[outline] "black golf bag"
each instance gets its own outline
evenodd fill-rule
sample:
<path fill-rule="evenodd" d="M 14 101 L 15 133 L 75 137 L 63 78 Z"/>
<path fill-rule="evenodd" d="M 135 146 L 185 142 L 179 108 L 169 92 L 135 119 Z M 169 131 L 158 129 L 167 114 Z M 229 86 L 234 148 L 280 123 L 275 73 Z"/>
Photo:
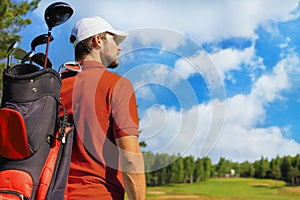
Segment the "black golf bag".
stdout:
<path fill-rule="evenodd" d="M 43 199 L 59 200 L 64 199 L 71 154 L 73 133 L 73 127 L 66 121 L 66 111 L 61 119 L 59 116 L 60 110 L 63 110 L 60 104 L 60 96 L 61 80 L 60 76 L 55 70 L 48 68 L 42 69 L 32 64 L 20 64 L 3 71 L 3 95 L 0 112 L 0 199 L 24 199 L 28 200 Z"/>

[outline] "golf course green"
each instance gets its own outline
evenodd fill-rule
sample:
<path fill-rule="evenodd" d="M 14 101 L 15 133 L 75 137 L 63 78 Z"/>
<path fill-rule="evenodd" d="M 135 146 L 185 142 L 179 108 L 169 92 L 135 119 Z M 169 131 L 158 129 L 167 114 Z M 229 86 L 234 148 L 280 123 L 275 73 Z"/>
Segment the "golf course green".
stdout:
<path fill-rule="evenodd" d="M 300 199 L 300 187 L 295 187 L 287 185 L 285 182 L 281 181 L 266 179 L 244 178 L 213 178 L 204 182 L 189 184 L 182 184 L 163 186 L 147 187 L 147 200 L 154 200 L 165 199 L 169 200 L 173 199 L 214 200 L 296 200 Z"/>

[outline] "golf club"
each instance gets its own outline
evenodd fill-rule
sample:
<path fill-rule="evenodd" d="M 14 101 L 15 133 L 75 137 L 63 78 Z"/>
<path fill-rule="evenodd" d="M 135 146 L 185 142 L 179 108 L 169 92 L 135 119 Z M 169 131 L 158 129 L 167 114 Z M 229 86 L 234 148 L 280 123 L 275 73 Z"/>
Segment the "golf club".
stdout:
<path fill-rule="evenodd" d="M 61 2 L 57 2 L 48 6 L 45 11 L 44 15 L 45 21 L 48 27 L 48 34 L 46 50 L 46 54 L 44 64 L 44 68 L 48 67 L 47 66 L 47 62 L 49 47 L 51 35 L 52 28 L 59 25 L 64 23 L 71 17 L 73 13 L 73 9 L 67 3 Z"/>
<path fill-rule="evenodd" d="M 79 63 L 74 61 L 69 61 L 71 62 L 67 62 L 60 66 L 58 70 L 59 74 L 60 73 L 64 70 L 66 69 L 72 71 L 77 72 L 81 72 L 82 70 L 82 69 Z"/>
<path fill-rule="evenodd" d="M 18 60 L 21 60 L 26 56 L 27 52 L 26 51 L 22 49 L 17 47 L 13 53 L 13 57 Z"/>
<path fill-rule="evenodd" d="M 31 51 L 29 52 L 23 57 L 21 62 L 24 63 L 29 60 L 30 60 L 30 64 L 31 63 L 31 59 L 34 54 L 34 52 L 37 46 L 45 44 L 48 42 L 48 36 L 47 34 L 43 34 L 41 35 L 40 35 L 34 38 L 31 43 Z M 50 42 L 54 40 L 55 39 L 51 36 L 50 38 Z"/>
<path fill-rule="evenodd" d="M 7 68 L 9 68 L 11 63 L 11 55 L 15 49 L 18 45 L 18 42 L 16 41 L 14 41 L 9 47 L 7 50 Z"/>
<path fill-rule="evenodd" d="M 44 66 L 45 54 L 43 53 L 38 53 L 36 54 L 32 53 L 32 55 L 28 56 L 29 55 L 26 51 L 21 48 L 17 47 L 13 53 L 14 58 L 18 60 L 23 60 L 23 63 L 30 59 L 35 63 L 42 67 Z M 47 67 L 50 68 L 52 67 L 52 64 L 48 57 L 47 60 Z M 24 57 L 26 56 L 27 58 Z"/>
<path fill-rule="evenodd" d="M 29 52 L 22 58 L 21 62 L 22 64 L 29 60 L 31 60 L 31 59 L 34 54 L 34 53 L 35 52 L 31 51 Z"/>
<path fill-rule="evenodd" d="M 40 45 L 47 44 L 48 40 L 48 34 L 43 34 L 41 35 L 40 35 L 34 38 L 31 43 L 31 51 L 35 51 L 36 47 Z M 54 39 L 53 36 L 50 36 L 50 41 L 51 43 Z"/>
<path fill-rule="evenodd" d="M 43 67 L 44 65 L 45 58 L 47 61 L 46 64 L 46 68 L 52 68 L 52 63 L 49 59 L 49 58 L 46 59 L 46 55 L 43 53 L 36 53 L 38 54 L 34 54 L 31 58 L 33 62 Z"/>
<path fill-rule="evenodd" d="M 21 62 L 22 63 L 24 63 L 29 60 L 43 67 L 44 66 L 44 62 L 46 58 L 45 54 L 43 53 L 37 53 L 35 54 L 34 52 L 30 52 L 26 54 L 23 58 Z M 47 58 L 46 67 L 48 68 L 52 68 L 52 62 L 48 59 L 50 58 Z"/>

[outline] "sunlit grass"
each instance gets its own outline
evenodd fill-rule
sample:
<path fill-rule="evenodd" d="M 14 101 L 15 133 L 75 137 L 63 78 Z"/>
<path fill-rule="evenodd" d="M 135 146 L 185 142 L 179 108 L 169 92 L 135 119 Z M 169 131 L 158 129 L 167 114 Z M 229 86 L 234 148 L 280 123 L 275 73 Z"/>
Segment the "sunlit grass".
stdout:
<path fill-rule="evenodd" d="M 249 199 L 258 200 L 258 199 L 265 200 L 295 200 L 300 198 L 300 187 L 295 187 L 287 186 L 285 182 L 267 179 L 239 178 L 216 178 L 207 180 L 206 182 L 195 183 L 193 184 L 182 184 L 165 186 L 153 187 L 147 187 L 147 199 L 215 199 L 244 199 L 251 200 Z"/>

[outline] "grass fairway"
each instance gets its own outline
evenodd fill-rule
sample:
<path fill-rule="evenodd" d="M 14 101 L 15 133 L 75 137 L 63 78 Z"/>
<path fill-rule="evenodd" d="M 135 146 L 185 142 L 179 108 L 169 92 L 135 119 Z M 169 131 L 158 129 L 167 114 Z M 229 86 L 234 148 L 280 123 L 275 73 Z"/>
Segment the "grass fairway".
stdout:
<path fill-rule="evenodd" d="M 240 178 L 216 178 L 207 180 L 206 182 L 195 183 L 193 184 L 182 184 L 166 186 L 152 187 L 147 187 L 147 200 L 158 200 L 162 199 L 169 200 L 183 199 L 202 200 L 270 200 L 300 200 L 300 187 L 296 187 L 286 186 L 285 182 L 266 179 Z"/>

